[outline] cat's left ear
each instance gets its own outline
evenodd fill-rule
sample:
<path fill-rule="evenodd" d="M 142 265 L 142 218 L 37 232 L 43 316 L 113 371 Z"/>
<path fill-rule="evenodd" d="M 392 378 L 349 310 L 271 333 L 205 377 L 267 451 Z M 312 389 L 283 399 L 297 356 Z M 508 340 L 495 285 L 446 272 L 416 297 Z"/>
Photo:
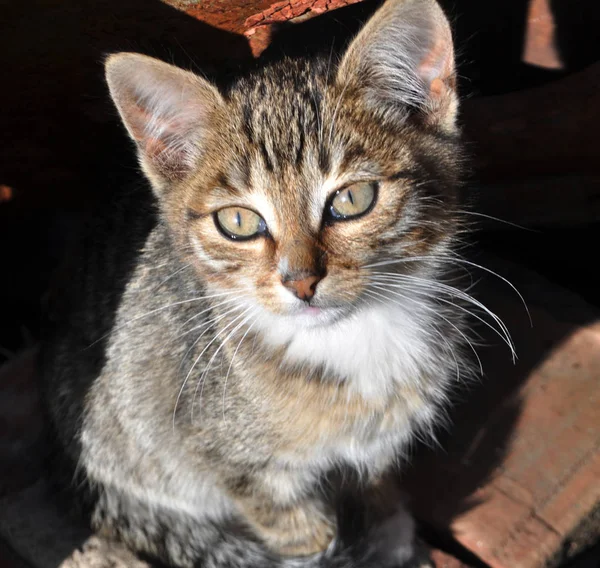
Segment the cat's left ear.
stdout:
<path fill-rule="evenodd" d="M 351 84 L 356 86 L 370 105 L 395 112 L 402 119 L 415 110 L 431 125 L 437 126 L 448 132 L 454 132 L 457 109 L 457 101 L 453 43 L 449 24 L 442 10 L 435 0 L 387 0 L 375 13 L 351 43 L 342 60 L 338 72 L 338 80 L 342 85 Z"/>
<path fill-rule="evenodd" d="M 141 166 L 158 194 L 170 183 L 183 178 L 192 170 L 200 152 L 214 113 L 224 102 L 216 87 L 197 75 L 144 55 L 133 53 L 119 53 L 109 57 L 106 62 L 106 78 L 112 98 L 131 137 L 136 143 Z"/>

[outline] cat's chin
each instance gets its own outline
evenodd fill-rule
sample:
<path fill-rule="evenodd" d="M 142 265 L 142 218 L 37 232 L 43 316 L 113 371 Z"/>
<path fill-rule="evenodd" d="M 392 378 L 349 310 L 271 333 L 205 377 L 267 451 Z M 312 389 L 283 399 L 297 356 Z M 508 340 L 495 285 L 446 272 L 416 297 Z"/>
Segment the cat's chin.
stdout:
<path fill-rule="evenodd" d="M 312 306 L 304 306 L 284 317 L 287 321 L 296 325 L 307 328 L 322 327 L 334 324 L 346 317 L 348 311 L 337 307 L 327 307 L 327 308 Z"/>
<path fill-rule="evenodd" d="M 349 311 L 345 308 L 339 307 L 296 306 L 285 313 L 274 313 L 270 310 L 264 308 L 263 315 L 259 320 L 258 327 L 265 327 L 271 330 L 276 329 L 307 329 L 327 327 L 337 323 L 349 315 Z"/>

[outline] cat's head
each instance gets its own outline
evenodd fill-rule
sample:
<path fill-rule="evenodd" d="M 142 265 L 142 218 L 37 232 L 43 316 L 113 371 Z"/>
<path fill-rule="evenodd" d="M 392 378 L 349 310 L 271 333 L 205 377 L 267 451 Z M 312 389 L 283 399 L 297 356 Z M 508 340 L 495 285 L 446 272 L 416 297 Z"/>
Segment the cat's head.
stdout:
<path fill-rule="evenodd" d="M 237 290 L 248 306 L 307 326 L 327 324 L 354 311 L 357 307 L 378 297 L 368 286 L 376 264 L 397 260 L 436 261 L 456 232 L 455 205 L 459 173 L 454 60 L 451 33 L 445 16 L 434 0 L 387 0 L 337 60 L 282 60 L 241 78 L 225 92 L 195 74 L 138 54 L 116 54 L 107 60 L 107 78 L 112 97 L 138 149 L 141 165 L 152 186 L 178 244 L 213 290 L 226 292 Z M 399 263 L 387 267 L 397 271 L 411 263 Z"/>

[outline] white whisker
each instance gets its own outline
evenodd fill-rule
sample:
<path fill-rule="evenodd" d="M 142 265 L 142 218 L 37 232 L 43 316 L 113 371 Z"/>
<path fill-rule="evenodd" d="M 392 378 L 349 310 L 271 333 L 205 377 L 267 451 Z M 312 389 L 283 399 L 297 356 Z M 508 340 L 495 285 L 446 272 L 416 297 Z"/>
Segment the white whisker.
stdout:
<path fill-rule="evenodd" d="M 187 356 L 190 352 L 198 343 L 203 336 L 211 329 L 210 325 L 214 324 L 227 317 L 228 314 L 234 311 L 241 309 L 244 306 L 237 306 L 232 309 L 211 319 L 194 329 L 206 328 L 194 341 L 183 356 L 178 369 L 178 375 Z M 192 370 L 204 352 L 210 345 L 212 340 L 205 348 L 195 361 L 185 378 L 179 391 L 176 400 L 173 413 L 173 430 L 175 427 L 175 423 L 177 407 Z"/>
<path fill-rule="evenodd" d="M 480 358 L 476 350 L 473 345 L 472 341 L 469 340 L 465 333 L 461 330 L 447 318 L 432 307 L 418 302 L 414 299 L 388 289 L 382 288 L 386 291 L 399 296 L 406 300 L 418 303 L 421 307 L 434 314 L 435 316 L 440 318 L 453 328 L 464 340 L 473 352 L 477 360 L 481 375 L 483 375 L 483 366 Z M 455 355 L 450 346 L 439 330 L 436 330 L 438 336 L 439 335 L 451 351 L 457 365 L 458 365 Z M 382 295 L 380 295 L 388 301 L 394 301 L 387 297 Z"/>
<path fill-rule="evenodd" d="M 179 326 L 179 330 L 180 329 L 184 328 L 189 322 L 205 313 L 223 305 L 231 304 L 239 301 L 239 297 L 237 296 L 234 298 L 230 298 L 221 302 L 219 302 L 213 305 L 208 307 L 187 319 L 184 323 Z M 192 329 L 198 329 L 194 328 Z"/>
<path fill-rule="evenodd" d="M 455 212 L 458 214 L 463 214 L 480 217 L 494 221 L 526 231 L 531 232 L 539 233 L 540 231 L 517 224 L 497 217 L 482 213 L 473 211 L 465 210 L 456 210 Z"/>
<path fill-rule="evenodd" d="M 152 310 L 143 314 L 130 319 L 123 323 L 111 329 L 90 344 L 86 349 L 88 349 L 115 332 L 135 322 L 170 308 L 188 303 L 197 302 L 211 298 L 218 297 L 231 294 L 231 292 L 224 293 L 220 293 L 197 297 L 179 301 L 168 304 Z"/>
<path fill-rule="evenodd" d="M 525 309 L 528 316 L 531 328 L 533 324 L 530 312 L 526 303 L 523 297 L 516 287 L 506 278 L 498 274 L 494 271 L 490 269 L 480 265 L 464 259 L 457 259 L 461 262 L 465 263 L 476 268 L 480 269 L 498 278 L 507 284 L 517 295 L 520 299 Z"/>
<path fill-rule="evenodd" d="M 397 275 L 397 277 L 388 277 L 388 279 L 381 282 L 392 288 L 398 288 L 412 291 L 418 294 L 422 294 L 424 288 L 430 291 L 443 292 L 459 297 L 465 301 L 474 305 L 482 310 L 492 318 L 501 330 L 498 330 L 487 321 L 467 309 L 444 298 L 439 295 L 434 297 L 435 300 L 452 306 L 462 311 L 481 322 L 496 333 L 506 344 L 509 348 L 514 362 L 517 358 L 514 344 L 507 327 L 501 319 L 487 307 L 469 295 L 455 288 L 440 283 L 402 275 Z M 418 281 L 420 288 L 411 285 L 410 280 Z M 401 282 L 401 284 L 391 284 L 390 281 L 395 282 Z"/>
<path fill-rule="evenodd" d="M 507 327 L 499 317 L 483 304 L 470 295 L 461 290 L 440 282 L 420 278 L 413 275 L 391 275 L 384 278 L 397 282 L 403 282 L 404 284 L 395 286 L 407 288 L 411 281 L 417 283 L 422 287 L 433 291 L 446 293 L 452 296 L 458 297 L 469 303 L 474 305 L 489 315 L 498 325 L 506 337 L 506 340 L 510 340 L 510 334 Z M 419 292 L 419 288 L 413 288 L 415 292 Z M 437 297 L 435 298 L 441 300 L 441 298 Z M 508 342 L 512 345 L 512 341 Z M 471 312 L 466 312 L 472 315 Z"/>
<path fill-rule="evenodd" d="M 252 317 L 252 314 L 246 318 L 239 324 L 228 334 L 215 351 L 209 360 L 197 383 L 192 399 L 191 410 L 191 422 L 194 423 L 194 407 L 196 396 L 198 392 L 198 389 L 201 385 L 200 394 L 200 399 L 201 401 L 207 373 L 209 372 L 211 364 L 217 355 L 232 336 L 246 321 Z M 254 308 L 253 307 L 249 307 L 241 314 L 237 316 L 215 336 L 199 356 L 200 357 L 213 342 L 237 321 Z"/>
<path fill-rule="evenodd" d="M 434 332 L 442 341 L 446 346 L 453 359 L 454 359 L 457 376 L 456 377 L 457 382 L 460 382 L 460 367 L 453 348 L 437 327 L 433 324 Z M 381 298 L 385 302 L 389 302 L 398 303 L 384 295 L 369 289 L 366 294 L 375 299 Z M 455 328 L 458 333 L 462 335 L 466 342 L 473 348 L 470 342 L 463 333 L 443 316 L 440 314 L 436 314 L 450 325 Z M 482 375 L 483 373 L 480 360 L 479 362 Z M 478 354 L 474 351 L 476 357 L 479 361 Z M 415 301 L 409 298 L 405 298 L 411 301 Z"/>
<path fill-rule="evenodd" d="M 228 379 L 233 366 L 234 361 L 237 354 L 244 340 L 256 322 L 258 318 L 255 313 L 250 316 L 255 316 L 255 320 L 251 324 L 242 336 L 233 354 L 225 377 L 223 389 L 222 404 L 222 409 L 223 419 L 225 419 L 225 411 L 226 391 Z"/>
<path fill-rule="evenodd" d="M 531 326 L 533 327 L 533 325 L 529 309 L 522 295 L 514 285 L 506 278 L 500 275 L 494 271 L 488 268 L 455 255 L 448 256 L 430 255 L 432 256 L 412 257 L 392 260 L 382 261 L 368 265 L 364 265 L 363 268 L 371 268 L 388 265 L 397 264 L 419 260 L 426 260 L 446 262 L 450 263 L 451 262 L 461 263 L 484 271 L 496 277 L 505 283 L 517 294 L 525 309 Z"/>
<path fill-rule="evenodd" d="M 175 276 L 184 270 L 192 266 L 191 264 L 185 264 L 185 265 L 181 267 L 166 278 L 159 283 L 155 288 L 155 290 L 159 288 Z"/>

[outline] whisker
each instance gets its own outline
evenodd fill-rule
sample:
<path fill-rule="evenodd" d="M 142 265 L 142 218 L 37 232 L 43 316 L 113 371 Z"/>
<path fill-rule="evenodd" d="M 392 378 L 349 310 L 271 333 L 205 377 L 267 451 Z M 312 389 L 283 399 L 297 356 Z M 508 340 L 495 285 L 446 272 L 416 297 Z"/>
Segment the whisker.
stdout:
<path fill-rule="evenodd" d="M 159 288 L 172 278 L 184 270 L 192 266 L 191 264 L 185 264 L 185 265 L 174 272 L 166 278 L 163 280 L 154 288 L 155 290 Z"/>
<path fill-rule="evenodd" d="M 218 314 L 202 323 L 178 335 L 173 339 L 178 339 L 192 332 L 203 328 L 204 327 L 209 326 L 220 321 L 225 318 L 229 314 L 233 312 L 237 311 L 243 308 L 243 304 L 237 303 L 234 307 L 233 307 L 220 314 Z"/>
<path fill-rule="evenodd" d="M 480 358 L 472 343 L 468 338 L 465 333 L 461 330 L 447 318 L 431 307 L 422 304 L 418 304 L 423 308 L 443 320 L 455 330 L 464 340 L 473 352 L 477 360 L 481 375 L 483 375 L 483 366 Z M 390 290 L 386 290 L 384 287 L 384 290 L 399 296 L 414 303 L 416 300 L 403 295 L 397 292 Z M 453 351 L 439 330 L 435 331 L 442 339 L 451 351 Z M 394 301 L 381 294 L 379 295 L 387 301 Z M 455 353 L 452 353 L 455 360 L 456 361 Z"/>
<path fill-rule="evenodd" d="M 175 425 L 176 413 L 179 402 L 193 368 L 197 363 L 199 359 L 214 340 L 214 338 L 204 349 L 196 359 L 185 378 L 179 391 L 176 400 L 173 413 L 173 429 L 175 429 Z M 178 375 L 187 356 L 193 348 L 197 345 L 200 340 L 212 327 L 207 327 L 194 341 L 183 356 L 177 372 Z M 194 329 L 197 329 L 215 323 L 225 318 L 228 314 L 236 309 L 242 309 L 242 305 L 235 308 L 210 320 L 204 324 Z"/>
<path fill-rule="evenodd" d="M 430 282 L 417 278 L 415 280 L 420 282 L 422 287 L 427 288 L 431 291 L 435 291 L 439 292 L 443 291 L 448 292 L 445 288 L 453 290 L 453 295 L 457 296 L 481 309 L 486 313 L 496 322 L 500 329 L 498 330 L 483 318 L 461 306 L 439 296 L 435 296 L 435 300 L 452 306 L 462 311 L 481 322 L 492 330 L 505 342 L 511 352 L 511 354 L 514 362 L 517 358 L 514 344 L 507 327 L 501 319 L 487 307 L 467 294 L 462 293 L 462 291 L 434 282 Z M 393 288 L 409 289 L 416 293 L 422 293 L 422 289 L 416 288 L 405 281 L 403 284 L 391 284 L 385 281 L 381 283 Z M 391 281 L 397 282 L 401 280 L 395 278 Z M 438 284 L 441 288 L 437 288 Z"/>
<path fill-rule="evenodd" d="M 189 322 L 205 313 L 214 309 L 220 306 L 230 304 L 239 301 L 239 297 L 236 296 L 235 298 L 230 298 L 207 308 L 201 311 L 187 319 L 179 328 L 180 329 L 184 328 Z M 195 329 L 197 328 L 192 328 Z"/>
<path fill-rule="evenodd" d="M 115 332 L 135 322 L 167 309 L 180 305 L 188 303 L 201 301 L 210 298 L 218 297 L 231 294 L 227 292 L 225 293 L 220 293 L 198 297 L 179 301 L 168 304 L 152 310 L 144 314 L 135 317 L 113 328 L 101 336 L 85 348 L 88 349 Z"/>
<path fill-rule="evenodd" d="M 521 301 L 525 309 L 528 316 L 531 328 L 533 324 L 530 312 L 524 298 L 515 286 L 506 278 L 498 274 L 494 271 L 490 269 L 473 262 L 463 259 L 458 259 L 458 261 L 469 265 L 482 270 L 498 278 L 507 284 L 517 295 Z"/>
<path fill-rule="evenodd" d="M 426 261 L 435 261 L 448 262 L 452 260 L 456 260 L 460 257 L 452 255 L 444 256 L 425 255 L 427 256 L 421 255 L 423 256 L 415 256 L 407 257 L 399 259 L 392 259 L 369 264 L 363 266 L 365 269 L 396 264 L 400 264 L 413 262 Z"/>
<path fill-rule="evenodd" d="M 198 389 L 201 385 L 200 394 L 200 401 L 202 397 L 206 376 L 214 359 L 234 333 L 250 319 L 253 314 L 251 314 L 239 324 L 228 334 L 215 351 L 209 360 L 197 383 L 192 400 L 191 409 L 191 422 L 194 423 L 194 407 L 196 396 L 198 392 Z M 241 318 L 249 311 L 254 309 L 253 307 L 249 307 L 241 314 L 237 316 L 213 338 L 207 347 L 211 344 L 225 331 Z"/>
<path fill-rule="evenodd" d="M 454 359 L 457 376 L 456 377 L 457 382 L 460 382 L 460 367 L 455 353 L 450 344 L 434 323 L 433 328 L 434 333 L 439 337 L 446 346 L 452 357 Z M 384 295 L 371 290 L 366 292 L 372 298 L 377 299 L 377 297 L 382 298 L 386 302 L 390 301 L 390 299 Z M 440 314 L 436 314 L 455 328 L 457 332 L 461 334 L 467 343 L 473 348 L 470 342 L 460 330 Z M 481 362 L 479 360 L 482 375 L 483 374 L 483 370 L 481 366 Z M 479 361 L 477 353 L 475 351 L 475 355 Z"/>
<path fill-rule="evenodd" d="M 363 268 L 369 268 L 387 265 L 396 264 L 418 260 L 436 260 L 444 262 L 448 262 L 451 260 L 458 263 L 462 263 L 484 271 L 496 277 L 508 285 L 517 295 L 525 308 L 531 327 L 533 327 L 533 325 L 529 309 L 522 295 L 514 285 L 506 278 L 500 275 L 494 271 L 488 268 L 455 255 L 443 257 L 432 255 L 433 256 L 411 257 L 403 259 L 399 259 L 383 261 L 363 266 Z"/>
<path fill-rule="evenodd" d="M 256 318 L 254 320 L 243 335 L 238 344 L 233 354 L 225 377 L 223 389 L 222 404 L 222 412 L 223 418 L 225 421 L 225 410 L 226 390 L 228 379 L 236 356 L 244 340 L 258 319 L 258 316 L 255 314 L 250 314 Z"/>
<path fill-rule="evenodd" d="M 425 279 L 412 275 L 390 275 L 384 278 L 398 282 L 408 282 L 413 281 L 423 287 L 439 292 L 444 292 L 450 295 L 459 297 L 467 302 L 471 303 L 485 312 L 495 321 L 496 321 L 506 334 L 509 335 L 508 329 L 499 317 L 482 303 L 462 290 L 446 284 L 442 282 Z M 416 287 L 414 291 L 420 291 Z"/>
<path fill-rule="evenodd" d="M 491 220 L 526 231 L 531 232 L 538 233 L 541 231 L 523 226 L 503 219 L 493 216 L 479 212 L 472 211 L 466 210 L 455 210 L 455 213 L 463 214 L 485 218 Z"/>

